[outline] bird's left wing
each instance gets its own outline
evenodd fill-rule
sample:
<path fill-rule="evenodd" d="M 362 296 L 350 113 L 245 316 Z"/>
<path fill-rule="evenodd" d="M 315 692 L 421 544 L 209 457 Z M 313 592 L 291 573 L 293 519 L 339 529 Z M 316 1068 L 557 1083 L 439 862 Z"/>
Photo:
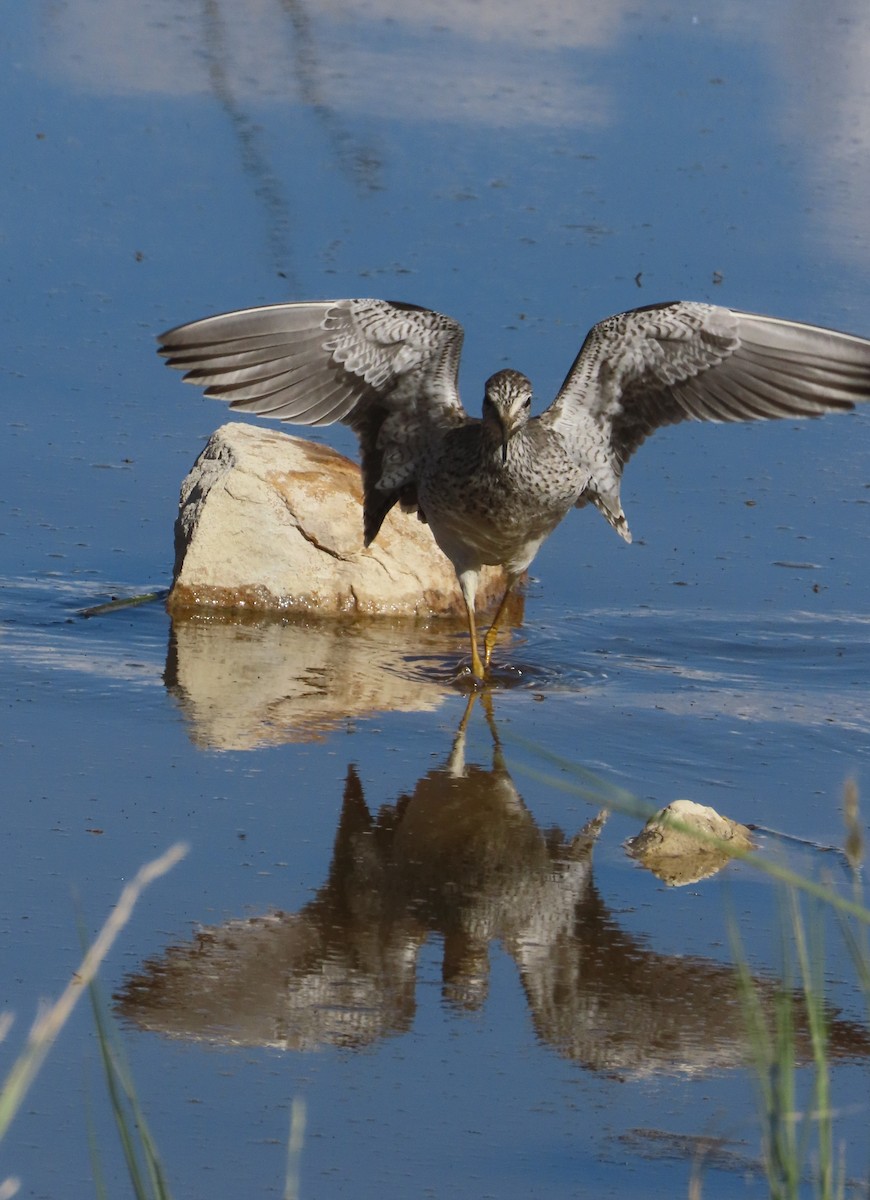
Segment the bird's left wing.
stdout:
<path fill-rule="evenodd" d="M 851 409 L 856 401 L 870 399 L 870 340 L 814 326 L 699 303 L 682 301 L 633 310 L 602 321 L 591 330 L 546 418 L 570 443 L 587 430 L 590 418 L 607 438 L 617 473 L 648 436 L 660 427 L 685 420 L 730 421 L 809 417 Z"/>
<path fill-rule="evenodd" d="M 159 352 L 171 366 L 185 371 L 184 380 L 202 386 L 206 395 L 228 401 L 233 408 L 271 418 L 308 425 L 325 425 L 339 421 L 352 427 L 360 438 L 365 502 L 365 543 L 374 538 L 388 510 L 399 500 L 414 506 L 419 464 L 432 431 L 466 420 L 456 386 L 464 330 L 455 320 L 426 308 L 372 299 L 277 304 L 218 315 L 170 329 L 160 337 Z"/>

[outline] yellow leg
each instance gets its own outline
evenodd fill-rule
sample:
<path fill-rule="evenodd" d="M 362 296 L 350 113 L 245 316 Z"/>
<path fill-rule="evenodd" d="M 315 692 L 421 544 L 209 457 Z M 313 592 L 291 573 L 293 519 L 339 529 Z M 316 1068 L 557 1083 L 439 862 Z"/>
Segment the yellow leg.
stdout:
<path fill-rule="evenodd" d="M 472 674 L 478 679 L 482 681 L 485 675 L 484 667 L 479 654 L 474 606 L 467 603 L 467 608 L 468 624 L 471 648 L 472 664 Z"/>
<path fill-rule="evenodd" d="M 467 727 L 479 693 L 476 689 L 475 691 L 470 692 L 466 707 L 457 732 L 457 741 L 465 735 Z M 485 697 L 490 693 L 486 692 Z"/>
<path fill-rule="evenodd" d="M 511 579 L 507 586 L 489 629 L 484 638 L 485 655 L 484 660 L 484 667 L 488 670 L 492 654 L 496 641 L 498 629 L 506 607 L 515 580 Z"/>
<path fill-rule="evenodd" d="M 466 608 L 472 660 L 472 673 L 477 680 L 483 681 L 485 673 L 483 664 L 479 654 L 475 613 L 475 607 L 478 573 L 475 569 L 458 573 L 460 588 Z"/>
<path fill-rule="evenodd" d="M 500 742 L 495 721 L 492 694 L 491 690 L 487 689 L 483 694 L 482 701 L 487 722 L 489 726 L 496 748 L 500 748 Z"/>

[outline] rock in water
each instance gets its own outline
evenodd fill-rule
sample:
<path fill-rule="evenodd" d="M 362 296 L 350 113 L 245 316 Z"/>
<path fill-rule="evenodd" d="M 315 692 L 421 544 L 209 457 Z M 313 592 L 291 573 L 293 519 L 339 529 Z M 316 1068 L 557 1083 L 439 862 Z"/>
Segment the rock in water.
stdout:
<path fill-rule="evenodd" d="M 426 524 L 394 507 L 374 542 L 367 550 L 363 546 L 362 486 L 359 466 L 330 448 L 276 431 L 230 422 L 214 433 L 183 483 L 175 536 L 175 568 L 168 606 L 173 613 L 204 607 L 228 610 L 299 612 L 323 615 L 375 615 L 408 616 L 461 615 L 464 610 L 453 567 L 437 547 Z M 484 602 L 496 603 L 505 585 L 502 570 L 488 567 L 484 580 Z"/>

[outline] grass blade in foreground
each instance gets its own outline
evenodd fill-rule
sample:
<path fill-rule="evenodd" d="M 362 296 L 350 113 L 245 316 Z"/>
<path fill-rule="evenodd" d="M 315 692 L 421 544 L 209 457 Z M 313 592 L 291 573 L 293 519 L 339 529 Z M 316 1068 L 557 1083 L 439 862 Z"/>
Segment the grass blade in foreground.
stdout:
<path fill-rule="evenodd" d="M 157 859 L 144 865 L 122 891 L 116 907 L 107 919 L 96 939 L 85 955 L 78 970 L 57 1001 L 38 1016 L 31 1030 L 24 1050 L 16 1061 L 0 1089 L 0 1139 L 1 1141 L 55 1040 L 68 1019 L 84 988 L 90 984 L 118 935 L 128 921 L 141 894 L 149 884 L 167 872 L 187 854 L 187 846 L 178 842 Z"/>
<path fill-rule="evenodd" d="M 137 1097 L 133 1081 L 119 1042 L 110 1023 L 95 980 L 91 981 L 89 989 L 108 1091 L 132 1187 L 137 1200 L 170 1200 L 170 1193 L 156 1147 Z M 144 1168 L 140 1163 L 140 1153 Z"/>

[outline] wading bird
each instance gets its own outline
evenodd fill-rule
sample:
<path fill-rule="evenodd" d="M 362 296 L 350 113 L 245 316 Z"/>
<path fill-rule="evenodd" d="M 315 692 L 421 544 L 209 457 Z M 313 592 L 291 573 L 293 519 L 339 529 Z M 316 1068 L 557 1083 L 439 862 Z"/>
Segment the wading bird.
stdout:
<path fill-rule="evenodd" d="M 189 381 L 241 411 L 305 425 L 347 424 L 359 436 L 364 494 L 364 540 L 369 546 L 395 503 L 427 520 L 436 542 L 454 566 L 467 612 L 474 677 L 485 680 L 507 597 L 545 540 L 571 508 L 592 503 L 626 541 L 632 540 L 620 500 L 620 477 L 631 455 L 655 429 L 685 420 L 728 421 L 810 417 L 847 409 L 870 396 L 870 341 L 836 331 L 701 303 L 681 301 L 640 308 L 607 318 L 592 328 L 554 401 L 540 416 L 531 416 L 532 384 L 516 370 L 499 370 L 486 382 L 481 419 L 468 416 L 460 401 L 457 377 L 464 330 L 455 320 L 426 308 L 368 298 L 283 304 L 226 313 L 176 327 L 161 336 L 159 353 Z M 508 584 L 479 654 L 475 600 L 480 570 L 485 563 L 504 567 Z"/>

